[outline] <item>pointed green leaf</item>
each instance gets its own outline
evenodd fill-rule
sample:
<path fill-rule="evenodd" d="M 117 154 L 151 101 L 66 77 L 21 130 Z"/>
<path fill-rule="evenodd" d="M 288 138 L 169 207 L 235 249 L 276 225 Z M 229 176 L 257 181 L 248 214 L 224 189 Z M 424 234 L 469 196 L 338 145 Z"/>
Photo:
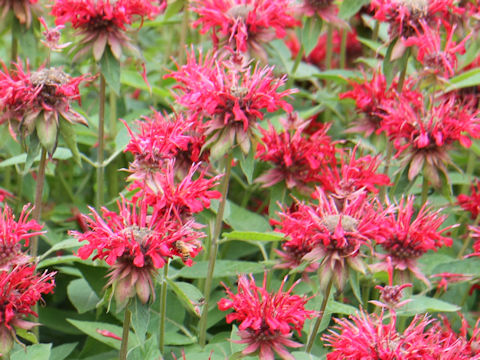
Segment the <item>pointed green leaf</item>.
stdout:
<path fill-rule="evenodd" d="M 120 63 L 118 60 L 112 53 L 109 46 L 107 46 L 100 61 L 101 73 L 104 77 L 106 82 L 113 91 L 118 95 L 120 94 Z"/>
<path fill-rule="evenodd" d="M 129 307 L 132 315 L 131 318 L 132 326 L 137 337 L 139 344 L 142 348 L 145 342 L 145 338 L 149 323 L 150 319 L 150 310 L 148 304 L 144 304 L 139 300 L 137 296 L 135 296 Z"/>
<path fill-rule="evenodd" d="M 59 127 L 60 133 L 65 143 L 72 153 L 74 159 L 77 164 L 81 164 L 81 160 L 79 151 L 77 146 L 75 130 L 73 124 L 62 118 L 58 121 L 60 122 Z"/>

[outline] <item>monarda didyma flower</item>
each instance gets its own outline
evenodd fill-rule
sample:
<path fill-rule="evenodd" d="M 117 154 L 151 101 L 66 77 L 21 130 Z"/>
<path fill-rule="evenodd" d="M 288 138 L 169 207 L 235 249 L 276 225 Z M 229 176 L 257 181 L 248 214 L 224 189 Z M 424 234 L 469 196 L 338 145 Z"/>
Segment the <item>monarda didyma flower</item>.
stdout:
<path fill-rule="evenodd" d="M 93 55 L 96 61 L 100 61 L 108 44 L 112 54 L 119 60 L 124 46 L 134 49 L 130 42 L 130 38 L 126 35 L 127 27 L 132 24 L 136 16 L 142 20 L 146 18 L 152 19 L 164 9 L 167 3 L 163 3 L 161 7 L 155 5 L 156 1 L 148 0 L 119 0 L 115 1 L 105 0 L 56 0 L 52 10 L 52 15 L 56 17 L 55 25 L 63 25 L 70 22 L 73 28 L 78 30 L 76 34 L 83 37 L 78 45 L 81 48 L 75 57 L 77 58 L 85 54 L 91 49 L 93 50 Z"/>
<path fill-rule="evenodd" d="M 90 209 L 92 217 L 82 215 L 90 230 L 84 233 L 71 230 L 70 234 L 79 240 L 89 242 L 79 249 L 77 255 L 83 259 L 87 259 L 95 251 L 94 259 L 102 259 L 111 266 L 110 279 L 107 286 L 113 286 L 113 292 L 117 305 L 117 310 L 127 305 L 129 299 L 137 295 L 140 300 L 145 303 L 154 296 L 154 276 L 159 268 L 163 267 L 171 257 L 178 256 L 187 266 L 192 264 L 192 258 L 196 256 L 201 249 L 201 244 L 199 240 L 204 234 L 193 230 L 194 225 L 192 221 L 182 225 L 164 211 L 153 208 L 153 212 L 149 213 L 145 201 L 141 201 L 130 203 L 123 199 L 118 205 L 119 213 L 102 208 L 102 217 L 94 209 Z"/>
<path fill-rule="evenodd" d="M 255 140 L 255 131 L 258 121 L 263 119 L 264 111 L 274 112 L 280 109 L 291 112 L 293 107 L 282 99 L 295 91 L 291 90 L 277 91 L 285 82 L 285 78 L 278 79 L 274 77 L 272 66 L 261 68 L 257 66 L 253 69 L 249 66 L 236 64 L 232 61 L 227 61 L 225 54 L 211 53 L 204 56 L 200 53 L 197 60 L 193 51 L 188 56 L 187 63 L 167 76 L 175 79 L 178 83 L 175 87 L 178 92 L 175 97 L 177 102 L 186 108 L 189 116 L 204 127 L 204 133 L 207 137 L 205 147 L 210 147 L 211 155 L 215 158 L 220 158 L 238 144 L 244 153 L 249 153 L 251 142 Z M 205 123 L 201 124 L 204 119 Z"/>
<path fill-rule="evenodd" d="M 31 264 L 24 264 L 15 266 L 8 270 L 4 270 L 0 271 L 0 357 L 9 353 L 13 346 L 15 341 L 19 342 L 15 334 L 19 330 L 29 330 L 40 324 L 25 320 L 26 317 L 31 315 L 38 316 L 31 308 L 41 299 L 42 294 L 52 293 L 55 286 L 54 277 L 55 273 L 47 273 L 46 271 L 42 274 L 36 273 L 35 266 Z"/>
<path fill-rule="evenodd" d="M 71 108 L 71 102 L 80 101 L 79 84 L 86 80 L 86 76 L 72 77 L 58 68 L 42 68 L 31 73 L 27 66 L 26 71 L 21 64 L 16 64 L 14 70 L 8 71 L 4 65 L 4 72 L 0 72 L 0 109 L 2 113 L 0 118 L 2 122 L 8 121 L 13 135 L 18 134 L 23 142 L 27 137 L 35 133 L 44 148 L 53 153 L 57 144 L 59 132 L 75 123 L 88 125 L 85 118 Z"/>
<path fill-rule="evenodd" d="M 304 345 L 290 340 L 294 329 L 300 336 L 305 319 L 315 317 L 315 311 L 304 310 L 308 299 L 307 297 L 291 294 L 296 283 L 284 293 L 283 288 L 287 279 L 284 279 L 278 291 L 270 293 L 266 288 L 266 275 L 261 288 L 256 285 L 253 276 L 240 275 L 238 279 L 238 293 L 234 294 L 229 288 L 224 285 L 229 299 L 223 298 L 218 302 L 218 306 L 221 311 L 232 309 L 234 311 L 226 316 L 227 324 L 236 321 L 240 322 L 238 335 L 242 338 L 236 342 L 248 345 L 241 353 L 245 355 L 258 354 L 259 360 L 274 360 L 276 352 L 283 360 L 295 360 L 285 347 L 293 347 L 297 348 Z"/>
<path fill-rule="evenodd" d="M 228 46 L 237 51 L 244 53 L 248 51 L 258 56 L 266 63 L 267 55 L 262 45 L 278 38 L 283 38 L 286 34 L 286 28 L 290 28 L 301 24 L 293 16 L 293 8 L 289 0 L 279 0 L 275 1 L 263 0 L 194 0 L 192 4 L 192 10 L 201 16 L 194 22 L 193 27 L 201 26 L 199 31 L 203 34 L 212 29 L 212 41 L 219 47 Z M 223 38 L 219 45 L 219 36 Z"/>

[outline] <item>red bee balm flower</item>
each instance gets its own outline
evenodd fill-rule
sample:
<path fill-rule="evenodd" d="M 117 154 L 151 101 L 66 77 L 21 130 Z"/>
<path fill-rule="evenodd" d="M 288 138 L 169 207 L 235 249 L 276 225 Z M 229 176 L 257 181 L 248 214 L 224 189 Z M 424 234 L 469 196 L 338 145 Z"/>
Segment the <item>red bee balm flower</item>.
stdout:
<path fill-rule="evenodd" d="M 472 220 L 476 219 L 480 212 L 480 180 L 477 180 L 476 185 L 472 184 L 470 188 L 470 192 L 471 192 L 470 196 L 465 194 L 461 194 L 457 197 L 459 205 L 466 211 L 470 212 Z"/>
<path fill-rule="evenodd" d="M 212 39 L 215 45 L 218 45 L 218 34 L 224 38 L 222 46 L 227 45 L 236 50 L 242 52 L 251 51 L 267 62 L 267 54 L 262 47 L 262 43 L 267 43 L 277 38 L 283 38 L 286 34 L 285 28 L 301 25 L 293 16 L 293 9 L 289 0 L 279 0 L 275 1 L 263 0 L 193 0 L 192 10 L 201 16 L 193 23 L 194 28 L 200 25 L 202 35 L 212 29 Z"/>
<path fill-rule="evenodd" d="M 10 73 L 4 65 L 4 72 L 0 72 L 0 108 L 3 113 L 0 119 L 4 121 L 9 121 L 11 128 L 14 120 L 19 123 L 14 125 L 13 130 L 19 134 L 23 140 L 35 131 L 42 145 L 52 153 L 55 149 L 58 138 L 59 128 L 73 123 L 88 124 L 85 118 L 71 108 L 70 103 L 75 100 L 80 101 L 79 84 L 86 80 L 86 76 L 74 77 L 70 76 L 58 68 L 43 68 L 31 73 L 28 68 L 24 70 L 22 64 L 15 64 L 15 70 Z M 60 121 L 68 122 L 62 125 Z"/>
<path fill-rule="evenodd" d="M 398 101 L 389 102 L 383 106 L 385 112 L 383 125 L 397 150 L 396 157 L 408 149 L 408 154 L 405 159 L 405 163 L 409 164 L 408 179 L 411 180 L 423 170 L 425 175 L 434 186 L 438 187 L 442 184 L 438 172 L 439 170 L 447 176 L 446 164 L 451 162 L 448 151 L 457 140 L 462 146 L 468 148 L 471 144 L 470 136 L 476 138 L 480 137 L 480 120 L 478 116 L 478 111 L 471 112 L 468 107 L 457 104 L 455 97 L 451 96 L 440 103 L 434 105 L 429 109 L 413 106 L 406 99 L 402 98 Z"/>
<path fill-rule="evenodd" d="M 6 204 L 0 217 L 0 271 L 9 269 L 13 266 L 25 263 L 29 261 L 30 257 L 22 252 L 22 246 L 28 246 L 30 238 L 45 233 L 42 231 L 42 225 L 38 224 L 35 220 L 26 220 L 30 214 L 29 205 L 25 205 L 23 208 L 18 221 L 16 221 L 11 209 Z"/>
<path fill-rule="evenodd" d="M 211 153 L 215 158 L 219 158 L 232 148 L 235 142 L 240 146 L 244 153 L 248 153 L 251 142 L 250 138 L 254 138 L 254 130 L 257 126 L 257 121 L 263 119 L 263 111 L 274 112 L 281 108 L 290 113 L 293 108 L 282 98 L 294 92 L 292 89 L 278 92 L 278 88 L 285 83 L 285 78 L 275 79 L 273 73 L 273 68 L 269 67 L 252 69 L 246 66 L 241 66 L 226 61 L 225 57 L 217 54 L 208 54 L 203 60 L 201 52 L 197 61 L 193 52 L 188 55 L 187 64 L 183 66 L 177 71 L 167 75 L 180 82 L 176 87 L 180 92 L 176 96 L 176 101 L 187 108 L 191 117 L 199 121 L 204 118 L 208 119 L 204 125 L 207 138 L 206 146 L 211 146 Z"/>
<path fill-rule="evenodd" d="M 279 120 L 285 129 L 280 133 L 270 124 L 268 130 L 259 129 L 263 135 L 262 142 L 258 144 L 256 157 L 264 161 L 272 163 L 274 167 L 256 179 L 256 182 L 262 183 L 264 187 L 269 187 L 281 181 L 285 181 L 287 188 L 291 189 L 295 187 L 305 193 L 312 193 L 313 187 L 309 189 L 308 184 L 319 183 L 322 177 L 321 166 L 331 161 L 335 155 L 335 151 L 334 144 L 331 139 L 327 134 L 330 125 L 325 126 L 308 137 L 303 130 L 309 125 L 309 121 L 301 121 L 296 115 L 292 114 L 287 120 L 283 119 Z"/>
<path fill-rule="evenodd" d="M 312 249 L 303 257 L 303 261 L 320 263 L 322 277 L 320 281 L 321 288 L 325 288 L 332 277 L 338 290 L 343 290 L 350 267 L 359 272 L 365 272 L 365 266 L 361 258 L 360 245 L 369 245 L 371 239 L 379 238 L 379 219 L 383 211 L 376 210 L 372 204 L 367 200 L 365 192 L 359 191 L 356 195 L 346 199 L 341 210 L 337 207 L 335 199 L 326 195 L 322 190 L 317 188 L 313 196 L 319 200 L 319 205 L 306 205 L 300 202 L 294 211 L 280 213 L 280 220 L 271 222 L 278 226 L 278 231 L 290 237 L 284 246 L 285 251 L 289 248 L 306 250 Z"/>
<path fill-rule="evenodd" d="M 304 346 L 291 340 L 293 330 L 297 331 L 300 336 L 305 319 L 314 317 L 315 311 L 304 310 L 308 298 L 291 294 L 295 284 L 286 292 L 282 292 L 287 278 L 284 279 L 277 293 L 269 293 L 266 289 L 266 276 L 261 287 L 257 286 L 252 275 L 248 278 L 242 274 L 238 279 L 238 293 L 234 294 L 228 287 L 224 285 L 230 299 L 223 298 L 218 302 L 218 306 L 221 311 L 231 309 L 235 311 L 226 316 L 227 323 L 239 320 L 239 335 L 242 339 L 235 342 L 248 345 L 243 351 L 243 356 L 258 352 L 259 360 L 273 360 L 275 351 L 282 359 L 294 360 L 293 356 L 284 347 L 299 347 Z"/>
<path fill-rule="evenodd" d="M 456 341 L 459 337 L 452 332 L 447 336 L 442 333 L 440 323 L 425 316 L 417 315 L 406 329 L 401 333 L 396 330 L 396 316 L 391 317 L 388 324 L 383 312 L 379 315 L 366 313 L 362 311 L 348 318 L 335 319 L 336 325 L 333 330 L 322 338 L 328 347 L 332 347 L 333 351 L 327 355 L 327 360 L 361 359 L 368 360 L 372 359 L 386 360 L 397 359 L 406 360 L 429 359 L 456 360 L 478 359 L 478 357 L 471 357 L 471 352 L 466 351 L 466 341 Z"/>
<path fill-rule="evenodd" d="M 81 241 L 89 241 L 79 249 L 77 255 L 83 259 L 87 259 L 96 250 L 96 254 L 92 259 L 104 259 L 112 268 L 109 275 L 110 279 L 107 286 L 112 285 L 118 308 L 123 308 L 127 303 L 129 299 L 137 294 L 140 300 L 145 304 L 154 293 L 153 278 L 157 269 L 163 267 L 170 257 L 179 256 L 188 265 L 192 264 L 191 257 L 195 257 L 201 249 L 201 245 L 198 239 L 204 236 L 204 234 L 193 230 L 190 223 L 181 226 L 164 212 L 154 208 L 152 214 L 148 213 L 145 202 L 134 202 L 129 205 L 124 198 L 121 203 L 118 203 L 119 213 L 113 212 L 104 207 L 101 216 L 92 208 L 90 213 L 93 218 L 83 215 L 83 218 L 91 229 L 83 234 L 73 230 L 69 233 Z"/>
<path fill-rule="evenodd" d="M 407 275 L 410 272 L 429 286 L 429 281 L 419 269 L 416 264 L 418 259 L 429 250 L 436 250 L 443 246 L 451 246 L 453 242 L 451 238 L 443 236 L 441 234 L 455 226 L 449 226 L 439 231 L 439 228 L 446 218 L 446 216 L 441 216 L 438 211 L 432 212 L 425 203 L 415 217 L 414 201 L 414 197 L 412 196 L 406 199 L 402 199 L 397 207 L 395 213 L 389 214 L 384 220 L 384 237 L 377 240 L 387 254 L 377 254 L 377 257 L 385 261 L 372 265 L 372 269 L 390 271 L 393 269 L 399 271 L 404 283 L 411 281 Z"/>
<path fill-rule="evenodd" d="M 132 24 L 136 15 L 142 19 L 146 17 L 152 19 L 163 10 L 164 6 L 160 7 L 154 6 L 157 1 L 149 0 L 119 0 L 111 2 L 110 0 L 56 0 L 52 10 L 52 15 L 56 17 L 55 25 L 63 25 L 70 21 L 73 28 L 78 30 L 77 35 L 82 35 L 83 37 L 79 44 L 85 46 L 75 57 L 79 57 L 92 49 L 95 60 L 98 61 L 102 58 L 107 43 L 116 59 L 120 59 L 122 52 L 122 46 L 126 46 L 132 48 L 129 37 L 124 33 L 127 31 L 127 26 Z"/>
<path fill-rule="evenodd" d="M 20 329 L 29 330 L 40 324 L 23 320 L 26 316 L 30 315 L 39 316 L 31 309 L 41 298 L 42 294 L 47 294 L 52 292 L 55 285 L 54 280 L 55 273 L 50 273 L 36 274 L 35 266 L 25 264 L 13 267 L 9 270 L 0 271 L 0 354 L 4 355 L 8 354 L 17 338 L 15 332 Z"/>

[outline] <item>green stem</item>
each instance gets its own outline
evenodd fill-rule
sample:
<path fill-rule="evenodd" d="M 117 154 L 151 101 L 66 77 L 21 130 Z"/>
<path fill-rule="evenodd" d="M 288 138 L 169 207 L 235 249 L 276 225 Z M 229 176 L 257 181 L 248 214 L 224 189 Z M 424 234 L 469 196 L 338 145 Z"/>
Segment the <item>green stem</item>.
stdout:
<path fill-rule="evenodd" d="M 34 208 L 32 214 L 33 219 L 39 222 L 41 217 L 42 205 L 42 198 L 44 186 L 45 179 L 46 159 L 47 150 L 43 147 L 42 148 L 40 160 L 37 178 L 35 190 Z M 30 252 L 31 256 L 35 258 L 38 253 L 38 237 L 36 236 L 31 239 Z"/>
<path fill-rule="evenodd" d="M 220 191 L 222 195 L 218 208 L 214 230 L 210 246 L 209 257 L 209 261 L 206 279 L 205 280 L 204 295 L 205 299 L 202 314 L 199 323 L 199 344 L 203 347 L 205 346 L 206 340 L 207 321 L 211 290 L 212 286 L 213 275 L 218 247 L 218 241 L 222 228 L 224 211 L 227 198 L 229 183 L 232 166 L 232 156 L 230 153 L 225 159 L 226 162 L 225 167 L 225 173 L 221 181 L 220 187 Z"/>
<path fill-rule="evenodd" d="M 472 177 L 474 170 L 476 157 L 474 152 L 473 151 L 469 151 L 465 176 L 466 182 L 462 185 L 460 193 L 465 193 L 469 190 L 469 185 L 472 181 Z"/>
<path fill-rule="evenodd" d="M 129 307 L 129 305 L 126 306 L 124 317 L 122 335 L 121 346 L 119 355 L 119 359 L 121 360 L 125 360 L 127 359 L 129 331 L 130 327 L 131 313 Z"/>
<path fill-rule="evenodd" d="M 393 154 L 393 145 L 387 138 L 387 154 L 385 160 L 385 165 L 383 173 L 387 176 L 388 176 L 389 171 L 392 158 Z M 379 196 L 381 201 L 385 200 L 386 191 L 388 186 L 384 185 L 380 190 Z"/>
<path fill-rule="evenodd" d="M 96 197 L 96 208 L 100 209 L 104 202 L 104 134 L 105 112 L 105 102 L 106 84 L 104 76 L 101 73 L 100 78 L 100 96 L 98 127 L 98 151 L 97 160 L 98 166 L 96 170 L 96 182 L 97 186 Z"/>
<path fill-rule="evenodd" d="M 115 140 L 117 133 L 117 99 L 116 95 L 114 91 L 110 91 L 109 96 L 109 135 L 110 139 Z M 122 166 L 117 166 L 117 161 L 115 160 L 108 169 L 108 184 L 109 194 L 112 198 L 116 196 L 119 192 L 119 188 L 118 169 Z"/>
<path fill-rule="evenodd" d="M 341 69 L 345 69 L 346 65 L 346 55 L 347 41 L 347 37 L 348 33 L 347 29 L 343 29 L 342 32 L 341 44 L 340 55 L 340 67 Z"/>
<path fill-rule="evenodd" d="M 162 285 L 161 289 L 160 316 L 160 324 L 159 341 L 159 345 L 161 354 L 165 353 L 164 352 L 164 344 L 165 324 L 166 314 L 167 292 L 167 283 L 169 264 L 168 261 L 164 267 L 164 272 Z"/>
<path fill-rule="evenodd" d="M 327 70 L 331 69 L 332 68 L 333 48 L 333 27 L 329 22 L 327 25 L 327 38 L 326 51 L 325 66 Z"/>
<path fill-rule="evenodd" d="M 408 66 L 408 60 L 410 56 L 411 50 L 411 48 L 409 47 L 404 51 L 406 52 L 405 59 L 399 78 L 399 81 L 397 87 L 398 92 L 401 93 L 403 89 L 404 81 L 405 83 L 406 74 Z"/>
<path fill-rule="evenodd" d="M 17 61 L 18 53 L 18 44 L 17 33 L 17 29 L 19 26 L 18 20 L 14 14 L 12 12 L 12 21 L 11 42 L 11 55 L 10 53 L 11 63 L 10 65 L 13 69 L 13 67 L 12 63 Z"/>
<path fill-rule="evenodd" d="M 423 206 L 426 202 L 428 198 L 429 186 L 429 182 L 426 176 L 423 176 L 422 190 L 421 197 L 421 205 Z"/>
<path fill-rule="evenodd" d="M 189 0 L 185 0 L 184 3 L 183 14 L 182 25 L 180 35 L 180 43 L 178 59 L 178 63 L 182 66 L 185 62 L 185 57 L 186 43 L 189 31 L 190 24 L 189 17 Z"/>
<path fill-rule="evenodd" d="M 460 259 L 462 259 L 465 253 L 471 242 L 472 237 L 471 236 L 471 231 L 465 240 L 463 245 L 457 256 Z M 480 213 L 476 218 L 473 224 L 473 225 L 475 228 L 478 224 L 480 220 Z"/>
<path fill-rule="evenodd" d="M 324 315 L 325 311 L 330 295 L 333 284 L 333 275 L 329 280 L 322 302 L 320 310 L 319 315 L 316 320 L 315 324 L 309 336 L 306 347 L 306 351 L 307 353 L 311 353 L 312 348 Z"/>
<path fill-rule="evenodd" d="M 376 42 L 378 39 L 380 23 L 379 21 L 376 21 L 373 29 L 372 40 L 372 41 Z"/>

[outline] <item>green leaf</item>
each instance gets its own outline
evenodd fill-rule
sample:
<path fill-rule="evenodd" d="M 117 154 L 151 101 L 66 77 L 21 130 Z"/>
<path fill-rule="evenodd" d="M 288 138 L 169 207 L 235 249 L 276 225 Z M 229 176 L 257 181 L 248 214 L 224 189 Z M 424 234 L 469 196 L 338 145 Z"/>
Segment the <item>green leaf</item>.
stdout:
<path fill-rule="evenodd" d="M 296 351 L 295 351 L 291 353 L 295 360 L 321 360 L 322 358 L 316 356 L 308 353 Z"/>
<path fill-rule="evenodd" d="M 360 286 L 359 282 L 358 273 L 355 271 L 350 271 L 349 274 L 349 281 L 353 292 L 355 297 L 356 297 L 360 304 L 363 304 L 363 301 L 361 295 Z"/>
<path fill-rule="evenodd" d="M 36 158 L 40 156 L 40 149 L 41 149 L 39 140 L 36 132 L 35 132 L 31 135 L 30 135 L 28 140 L 29 142 L 27 153 L 27 155 L 24 168 L 24 172 L 25 174 L 29 172 Z"/>
<path fill-rule="evenodd" d="M 455 312 L 461 309 L 459 306 L 437 299 L 421 295 L 415 295 L 410 298 L 413 300 L 406 304 L 397 311 L 398 315 L 407 316 L 411 316 L 417 314 L 437 312 Z"/>
<path fill-rule="evenodd" d="M 331 300 L 328 303 L 326 308 L 326 312 L 332 313 L 336 314 L 349 315 L 355 314 L 358 310 L 358 309 L 350 305 L 335 301 Z"/>
<path fill-rule="evenodd" d="M 246 274 L 250 273 L 255 274 L 264 272 L 265 268 L 262 264 L 255 262 L 223 260 L 217 260 L 215 263 L 213 278 L 235 276 L 238 274 Z M 208 261 L 202 261 L 195 264 L 191 267 L 183 267 L 175 276 L 193 279 L 200 279 L 206 277 L 208 265 Z"/>
<path fill-rule="evenodd" d="M 77 145 L 76 137 L 76 133 L 73 124 L 63 118 L 59 120 L 59 129 L 63 139 L 65 143 L 70 150 L 73 155 L 74 160 L 77 164 L 81 164 L 81 160 L 79 151 Z"/>
<path fill-rule="evenodd" d="M 267 219 L 260 215 L 250 211 L 237 205 L 229 200 L 228 199 L 225 205 L 224 216 L 223 220 L 235 230 L 242 231 L 249 231 L 266 232 L 273 231 Z M 211 209 L 216 212 L 218 208 L 219 200 L 215 200 L 211 202 Z"/>
<path fill-rule="evenodd" d="M 340 7 L 338 15 L 340 19 L 348 19 L 357 13 L 361 8 L 363 6 L 370 3 L 370 0 L 343 0 Z"/>
<path fill-rule="evenodd" d="M 322 28 L 322 23 L 321 18 L 316 16 L 314 17 L 308 17 L 304 22 L 302 29 L 300 33 L 300 40 L 303 47 L 306 55 L 310 54 L 310 53 L 316 46 L 320 37 Z"/>
<path fill-rule="evenodd" d="M 194 343 L 197 341 L 195 337 L 188 337 L 177 332 L 171 332 L 171 331 L 165 333 L 165 338 L 164 340 L 166 345 L 189 345 Z"/>
<path fill-rule="evenodd" d="M 186 309 L 192 314 L 198 317 L 200 316 L 199 312 L 195 308 L 194 303 L 199 303 L 203 296 L 202 292 L 192 284 L 184 282 L 176 282 L 170 279 L 166 279 L 171 290 L 176 294 L 178 298 Z"/>
<path fill-rule="evenodd" d="M 48 360 L 63 360 L 67 358 L 72 352 L 74 350 L 78 343 L 68 343 L 58 346 L 54 347 L 51 351 L 50 359 Z"/>
<path fill-rule="evenodd" d="M 348 84 L 349 81 L 363 78 L 362 77 L 361 74 L 357 71 L 337 69 L 333 70 L 328 70 L 320 72 L 314 74 L 315 77 L 321 79 L 336 82 L 340 84 Z"/>
<path fill-rule="evenodd" d="M 120 95 L 120 63 L 118 60 L 112 53 L 109 46 L 106 46 L 104 53 L 100 61 L 101 72 L 104 77 L 106 82 L 114 92 L 118 95 Z"/>
<path fill-rule="evenodd" d="M 94 266 L 88 265 L 77 261 L 76 266 L 81 272 L 85 279 L 98 296 L 102 298 L 104 291 L 104 287 L 106 283 L 106 279 L 105 278 L 109 269 L 105 267 Z"/>
<path fill-rule="evenodd" d="M 77 310 L 79 314 L 81 314 L 96 308 L 96 306 L 100 299 L 91 288 L 88 283 L 85 279 L 75 279 L 70 282 L 67 288 L 67 293 L 71 303 Z"/>
<path fill-rule="evenodd" d="M 382 65 L 383 69 L 383 73 L 385 77 L 387 84 L 387 88 L 390 87 L 395 75 L 393 66 L 395 61 L 391 61 L 391 56 L 398 39 L 396 38 L 390 43 L 387 49 L 384 60 Z"/>
<path fill-rule="evenodd" d="M 450 79 L 449 82 L 450 85 L 445 89 L 445 92 L 449 92 L 453 90 L 474 86 L 480 85 L 480 68 L 475 68 L 470 70 L 469 70 L 458 75 Z"/>
<path fill-rule="evenodd" d="M 120 348 L 121 341 L 108 336 L 104 336 L 97 331 L 105 330 L 110 332 L 121 338 L 122 333 L 122 327 L 108 323 L 99 322 L 91 321 L 84 321 L 69 319 L 67 321 L 84 333 L 93 338 L 115 349 L 119 350 Z M 137 339 L 134 334 L 130 333 L 128 343 L 130 348 L 138 345 Z"/>
<path fill-rule="evenodd" d="M 246 177 L 249 184 L 251 184 L 253 179 L 253 174 L 255 167 L 255 158 L 254 160 L 255 151 L 254 146 L 250 146 L 250 148 L 249 153 L 245 156 L 241 156 L 240 159 L 240 166 L 242 171 Z"/>
<path fill-rule="evenodd" d="M 0 168 L 6 167 L 9 166 L 17 165 L 25 163 L 27 158 L 27 154 L 21 154 L 12 157 L 1 162 L 0 163 Z M 64 160 L 66 160 L 72 157 L 72 154 L 70 150 L 65 148 L 57 148 L 53 156 L 53 159 Z M 39 156 L 36 156 L 34 161 L 39 161 L 40 159 L 40 154 L 37 155 Z"/>
<path fill-rule="evenodd" d="M 162 359 L 160 352 L 158 348 L 158 342 L 156 336 L 152 336 L 151 338 L 146 341 L 144 347 L 136 347 L 130 351 L 127 356 L 127 360 L 139 360 L 158 359 Z"/>
<path fill-rule="evenodd" d="M 134 331 L 137 337 L 139 345 L 143 347 L 150 319 L 150 313 L 148 304 L 143 304 L 136 295 L 134 299 L 129 307 L 132 315 L 131 320 Z"/>
<path fill-rule="evenodd" d="M 264 233 L 248 231 L 234 231 L 222 234 L 222 237 L 229 240 L 253 241 L 263 241 L 267 242 L 276 241 L 281 241 L 285 239 L 285 235 L 278 233 Z"/>
<path fill-rule="evenodd" d="M 73 255 L 68 255 L 64 256 L 59 256 L 48 258 L 43 260 L 37 265 L 37 269 L 50 267 L 61 264 L 70 264 L 76 262 L 74 261 L 78 261 L 78 257 Z"/>
<path fill-rule="evenodd" d="M 38 344 L 38 340 L 35 334 L 32 332 L 22 328 L 17 328 L 16 330 L 16 334 L 17 336 L 30 342 L 33 344 Z"/>
<path fill-rule="evenodd" d="M 471 257 L 466 259 L 460 260 L 456 260 L 449 262 L 443 263 L 437 266 L 433 269 L 432 274 L 437 274 L 446 272 L 450 273 L 459 274 L 469 275 L 480 276 L 480 258 L 476 257 Z"/>
<path fill-rule="evenodd" d="M 51 351 L 52 344 L 33 344 L 35 345 L 28 346 L 24 349 L 22 349 L 11 354 L 10 359 L 11 360 L 49 360 Z"/>
<path fill-rule="evenodd" d="M 60 250 L 64 250 L 69 249 L 76 248 L 80 246 L 80 244 L 78 240 L 74 238 L 70 238 L 62 241 L 54 245 L 46 252 L 40 257 L 41 260 L 46 258 L 49 255 Z"/>

